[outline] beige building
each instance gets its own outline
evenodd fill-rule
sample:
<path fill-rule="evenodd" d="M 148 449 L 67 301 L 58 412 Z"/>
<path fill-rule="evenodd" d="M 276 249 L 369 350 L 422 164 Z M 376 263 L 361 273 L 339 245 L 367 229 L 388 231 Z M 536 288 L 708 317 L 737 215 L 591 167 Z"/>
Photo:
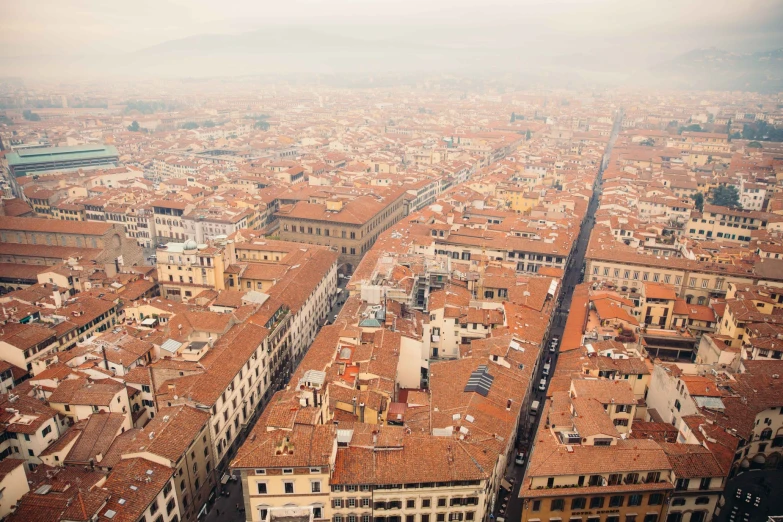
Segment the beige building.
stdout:
<path fill-rule="evenodd" d="M 165 298 L 180 302 L 187 303 L 205 289 L 221 290 L 225 288 L 225 271 L 224 248 L 215 246 L 201 245 L 192 240 L 184 242 L 171 242 L 157 250 L 157 261 L 158 279 L 161 289 L 161 296 Z"/>
<path fill-rule="evenodd" d="M 218 483 L 212 451 L 209 425 L 210 413 L 185 405 L 173 407 L 162 407 L 156 416 L 137 434 L 135 444 L 130 444 L 127 451 L 122 455 L 123 459 L 141 458 L 167 466 L 173 470 L 176 496 L 181 512 L 182 521 L 196 520 L 205 507 L 210 492 Z"/>
<path fill-rule="evenodd" d="M 343 272 L 352 273 L 362 257 L 372 246 L 379 235 L 404 217 L 406 191 L 402 189 L 384 189 L 373 195 L 339 196 L 324 198 L 316 198 L 306 202 L 298 202 L 291 206 L 282 206 L 277 213 L 280 238 L 284 240 L 328 246 L 337 250 L 341 265 L 345 265 Z"/>
<path fill-rule="evenodd" d="M 2 491 L 2 497 L 0 497 L 0 518 L 5 518 L 12 512 L 16 504 L 23 495 L 29 491 L 29 487 L 25 472 L 24 461 L 17 458 L 6 458 L 0 462 L 0 491 Z"/>

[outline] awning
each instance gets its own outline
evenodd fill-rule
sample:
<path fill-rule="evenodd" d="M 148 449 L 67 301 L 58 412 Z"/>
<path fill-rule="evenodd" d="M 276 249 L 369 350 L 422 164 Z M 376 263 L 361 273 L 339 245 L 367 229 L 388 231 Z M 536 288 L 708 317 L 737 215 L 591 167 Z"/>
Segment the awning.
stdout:
<path fill-rule="evenodd" d="M 230 477 L 228 474 L 224 474 L 221 479 L 221 484 L 224 485 L 229 481 Z"/>
<path fill-rule="evenodd" d="M 755 456 L 752 459 L 754 463 L 759 464 L 764 464 L 766 460 L 765 455 L 763 454 L 759 454 Z"/>
<path fill-rule="evenodd" d="M 513 487 L 506 479 L 502 479 L 501 482 L 501 487 L 509 491 L 510 491 L 514 488 Z"/>

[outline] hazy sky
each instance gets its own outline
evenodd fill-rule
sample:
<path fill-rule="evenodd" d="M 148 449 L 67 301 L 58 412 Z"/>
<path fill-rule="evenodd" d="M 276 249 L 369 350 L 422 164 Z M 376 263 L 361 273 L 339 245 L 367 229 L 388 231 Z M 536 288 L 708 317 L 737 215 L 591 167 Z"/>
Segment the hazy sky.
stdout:
<path fill-rule="evenodd" d="M 632 50 L 646 56 L 657 53 L 667 56 L 697 47 L 717 46 L 728 50 L 751 51 L 783 47 L 783 1 L 778 0 L 463 0 L 67 0 L 5 0 L 0 21 L 0 56 L 109 54 L 135 51 L 170 40 L 208 33 L 241 33 L 273 25 L 307 24 L 367 38 L 380 34 L 384 39 L 393 35 L 457 47 L 467 42 L 491 47 L 513 45 L 547 47 L 559 53 L 612 53 L 615 49 Z"/>

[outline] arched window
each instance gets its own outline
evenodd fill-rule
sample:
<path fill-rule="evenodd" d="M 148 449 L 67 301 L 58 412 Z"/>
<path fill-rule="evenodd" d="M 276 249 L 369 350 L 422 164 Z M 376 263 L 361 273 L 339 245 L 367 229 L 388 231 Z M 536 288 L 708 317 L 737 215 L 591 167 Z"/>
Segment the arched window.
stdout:
<path fill-rule="evenodd" d="M 772 431 L 770 428 L 766 428 L 761 432 L 760 436 L 760 440 L 770 440 L 772 437 Z"/>

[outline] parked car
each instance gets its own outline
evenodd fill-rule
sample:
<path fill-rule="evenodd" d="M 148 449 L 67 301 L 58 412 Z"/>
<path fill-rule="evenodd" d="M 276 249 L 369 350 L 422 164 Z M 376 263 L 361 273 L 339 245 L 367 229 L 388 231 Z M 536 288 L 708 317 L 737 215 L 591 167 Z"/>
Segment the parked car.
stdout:
<path fill-rule="evenodd" d="M 524 452 L 521 451 L 516 455 L 515 460 L 515 464 L 518 465 L 523 465 L 525 460 L 525 457 Z"/>
<path fill-rule="evenodd" d="M 540 387 L 538 387 L 540 391 L 544 391 L 546 390 L 547 380 L 544 378 L 543 377 L 540 381 L 539 386 Z"/>

